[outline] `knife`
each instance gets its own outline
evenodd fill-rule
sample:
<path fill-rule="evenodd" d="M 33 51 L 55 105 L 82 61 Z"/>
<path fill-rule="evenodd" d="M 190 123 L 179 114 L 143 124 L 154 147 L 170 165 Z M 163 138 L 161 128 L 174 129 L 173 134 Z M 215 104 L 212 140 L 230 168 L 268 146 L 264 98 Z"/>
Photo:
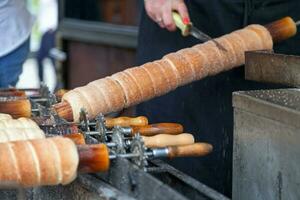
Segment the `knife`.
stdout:
<path fill-rule="evenodd" d="M 187 24 L 183 23 L 183 22 L 180 15 L 177 12 L 173 11 L 172 14 L 174 21 L 177 27 L 180 29 L 183 36 L 187 36 L 190 35 L 194 37 L 202 42 L 206 42 L 210 40 L 215 43 L 216 46 L 220 49 L 224 51 L 227 51 L 225 47 L 215 40 L 208 35 L 198 29 L 191 23 Z"/>

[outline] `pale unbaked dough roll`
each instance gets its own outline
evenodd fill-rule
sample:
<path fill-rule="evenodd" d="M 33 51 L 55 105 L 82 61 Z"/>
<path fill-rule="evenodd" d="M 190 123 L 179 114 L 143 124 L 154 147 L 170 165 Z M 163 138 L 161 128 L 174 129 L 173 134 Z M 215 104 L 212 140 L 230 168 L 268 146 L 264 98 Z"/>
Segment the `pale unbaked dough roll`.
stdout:
<path fill-rule="evenodd" d="M 250 25 L 246 27 L 246 29 L 254 31 L 259 37 L 262 44 L 263 44 L 263 49 L 261 50 L 269 50 L 273 48 L 273 40 L 269 38 L 273 38 L 272 37 L 269 32 L 265 27 L 260 25 L 257 25 L 253 24 L 255 25 Z"/>
<path fill-rule="evenodd" d="M 61 161 L 60 155 L 53 141 L 51 143 L 49 139 L 43 140 L 35 140 L 31 141 L 32 145 L 36 151 L 36 155 L 39 159 L 39 163 L 43 163 L 39 165 L 40 172 L 41 171 L 40 175 L 40 179 L 44 181 L 45 185 L 57 185 L 61 183 L 62 183 Z"/>
<path fill-rule="evenodd" d="M 138 87 L 142 94 L 143 98 L 143 100 L 147 100 L 153 98 L 155 93 L 154 83 L 149 74 L 144 68 L 138 67 L 133 67 L 135 68 L 130 68 L 126 70 L 134 79 L 138 84 Z"/>
<path fill-rule="evenodd" d="M 80 98 L 84 98 L 84 100 L 89 104 L 86 107 L 89 116 L 90 115 L 92 116 L 90 117 L 95 117 L 98 113 L 97 114 L 97 110 L 102 110 L 106 108 L 110 109 L 111 107 L 105 102 L 107 102 L 106 99 L 99 89 L 92 85 L 87 85 L 83 87 L 82 87 L 76 91 L 80 94 Z"/>
<path fill-rule="evenodd" d="M 1 143 L 0 146 L 0 188 L 9 188 L 16 187 L 16 185 L 18 185 L 20 178 L 19 169 L 17 164 L 16 163 L 16 157 L 13 150 L 12 151 L 11 144 L 9 143 Z"/>
<path fill-rule="evenodd" d="M 3 120 L 12 119 L 12 116 L 8 114 L 2 113 L 0 113 L 0 120 Z"/>
<path fill-rule="evenodd" d="M 243 41 L 246 47 L 246 51 L 250 51 L 258 49 L 263 49 L 264 47 L 264 46 L 259 37 L 255 32 L 248 29 L 244 29 L 246 30 L 236 31 L 236 32 L 241 38 Z"/>
<path fill-rule="evenodd" d="M 98 102 L 99 100 L 104 103 L 102 104 L 105 105 L 105 104 L 109 106 L 111 111 L 118 111 L 124 108 L 125 104 L 125 95 L 121 86 L 114 80 L 110 77 L 107 77 L 90 83 L 87 85 L 91 85 L 97 88 L 97 91 L 101 93 L 97 99 Z"/>
<path fill-rule="evenodd" d="M 79 161 L 79 157 L 77 152 L 77 148 L 75 144 L 72 140 L 68 139 L 69 140 L 63 140 L 62 138 L 58 137 L 54 137 L 52 141 L 55 145 L 59 153 L 61 162 L 61 171 L 62 177 L 61 184 L 65 185 L 71 182 L 76 178 L 77 174 L 77 169 Z M 70 152 L 71 153 L 66 153 L 66 152 Z"/>
<path fill-rule="evenodd" d="M 40 139 L 45 138 L 45 134 L 44 133 L 41 129 L 31 128 L 8 128 L 4 129 L 0 129 L 0 143 L 5 142 L 16 141 L 23 140 Z"/>
<path fill-rule="evenodd" d="M 89 99 L 90 99 L 92 98 L 87 98 L 87 96 L 83 94 L 85 94 L 84 90 L 85 91 L 89 90 L 88 89 L 85 85 L 84 87 L 76 88 L 75 87 L 74 91 L 79 97 L 83 103 L 84 107 L 81 108 L 85 108 L 88 113 L 92 114 L 92 105 L 90 103 Z M 90 97 L 93 95 L 89 94 Z"/>
<path fill-rule="evenodd" d="M 33 187 L 47 185 L 67 184 L 73 181 L 77 175 L 77 169 L 79 161 L 79 158 L 76 146 L 73 141 L 67 138 L 57 137 L 53 138 L 21 141 L 2 143 L 0 143 L 0 187 Z"/>
<path fill-rule="evenodd" d="M 12 119 L 4 120 L 0 120 L 0 129 L 13 128 L 25 128 L 40 129 L 38 125 L 32 120 L 28 118 L 19 118 L 17 119 Z"/>
<path fill-rule="evenodd" d="M 68 102 L 70 105 L 72 109 L 73 117 L 75 121 L 79 121 L 80 115 L 80 109 L 83 108 L 88 109 L 84 102 L 85 101 L 81 99 L 83 98 L 76 92 L 77 91 L 71 90 L 70 91 L 63 95 L 63 99 L 61 100 Z M 90 112 L 90 110 L 87 111 Z"/>
<path fill-rule="evenodd" d="M 120 72 L 113 75 L 112 76 L 112 77 L 122 88 L 124 92 L 126 98 L 125 105 L 127 107 L 131 107 L 129 106 L 134 105 L 137 103 L 141 102 L 142 94 L 138 87 L 136 83 L 128 74 L 123 72 Z"/>
<path fill-rule="evenodd" d="M 108 110 L 111 110 L 113 106 L 111 101 L 110 98 L 110 93 L 108 93 L 104 88 L 109 86 L 106 83 L 105 85 L 106 79 L 107 78 L 105 78 L 95 81 L 94 81 L 87 85 L 88 86 L 92 88 L 93 88 L 94 94 L 95 95 L 90 95 L 90 98 L 96 98 L 94 99 L 95 103 L 94 102 L 95 106 L 94 108 L 98 108 L 98 110 L 103 110 L 104 112 Z M 96 115 L 100 113 L 95 113 L 95 115 Z"/>

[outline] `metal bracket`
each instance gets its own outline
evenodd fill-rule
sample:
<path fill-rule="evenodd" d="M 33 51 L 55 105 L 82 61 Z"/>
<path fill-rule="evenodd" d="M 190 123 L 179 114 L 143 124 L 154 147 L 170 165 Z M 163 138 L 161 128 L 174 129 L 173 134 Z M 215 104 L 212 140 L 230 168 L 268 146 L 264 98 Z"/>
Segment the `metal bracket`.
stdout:
<path fill-rule="evenodd" d="M 300 87 L 300 56 L 278 54 L 268 51 L 254 51 L 250 52 L 245 52 L 245 77 L 247 80 L 251 80 L 260 82 L 280 84 L 282 85 Z"/>
<path fill-rule="evenodd" d="M 103 114 L 99 114 L 96 118 L 96 131 L 99 132 L 99 142 L 106 143 L 107 139 L 107 135 L 106 137 L 107 131 L 105 125 L 105 121 L 104 116 Z"/>
<path fill-rule="evenodd" d="M 147 154 L 146 153 L 146 148 L 144 144 L 143 140 L 139 133 L 137 133 L 133 138 L 131 142 L 130 152 L 134 154 L 138 154 L 140 156 L 132 158 L 133 163 L 134 163 L 138 166 L 145 171 L 146 171 L 146 167 L 148 164 L 147 158 L 148 158 Z"/>

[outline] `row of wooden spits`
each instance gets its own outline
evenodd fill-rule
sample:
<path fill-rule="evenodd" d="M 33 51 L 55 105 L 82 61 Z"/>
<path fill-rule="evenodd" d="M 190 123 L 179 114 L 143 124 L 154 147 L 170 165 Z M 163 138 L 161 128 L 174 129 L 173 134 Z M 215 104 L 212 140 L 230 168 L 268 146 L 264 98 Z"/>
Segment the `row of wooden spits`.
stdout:
<path fill-rule="evenodd" d="M 183 129 L 181 125 L 172 123 L 164 123 L 153 125 L 148 125 L 148 120 L 144 117 L 131 118 L 123 117 L 124 118 L 106 119 L 107 129 L 116 125 L 125 126 L 132 126 L 133 134 L 140 131 L 142 135 L 149 135 L 142 137 L 146 147 L 152 147 L 146 153 L 149 158 L 154 157 L 167 157 L 172 158 L 176 157 L 197 156 L 203 156 L 212 151 L 212 146 L 205 143 L 194 143 L 194 137 L 190 134 L 182 133 Z M 110 159 L 114 159 L 120 157 L 134 158 L 140 156 L 132 152 L 124 154 L 112 154 L 112 153 L 106 144 L 101 143 L 97 144 L 85 144 L 85 139 L 81 133 L 75 133 L 62 136 L 67 140 L 71 139 L 77 146 L 77 149 L 79 160 L 77 171 L 81 173 L 91 173 L 107 171 L 109 168 Z M 33 121 L 27 118 L 12 119 L 11 115 L 1 114 L 0 127 L 1 125 L 0 136 L 1 140 L 0 147 L 0 152 L 5 145 L 21 147 L 29 141 L 37 141 L 40 143 L 50 140 L 54 140 L 54 138 L 45 138 L 45 135 Z M 6 183 L 7 181 L 16 183 L 10 186 L 15 186 L 30 187 L 42 185 L 53 185 L 54 183 L 46 180 L 42 181 L 30 181 L 23 177 L 21 172 L 18 173 L 22 176 L 16 176 L 15 179 L 4 175 L 0 172 L 0 183 Z M 26 153 L 30 154 L 33 152 L 27 151 L 15 151 L 15 154 L 22 154 L 23 157 L 30 157 L 33 155 L 26 155 Z M 65 184 L 70 182 L 54 182 L 57 184 Z M 5 157 L 5 152 L 6 153 L 10 153 L 4 151 L 0 154 Z M 49 151 L 49 149 L 42 149 L 42 151 Z M 20 168 L 25 167 L 20 165 L 16 165 Z M 18 159 L 21 155 L 15 155 Z M 6 168 L 0 167 L 0 170 Z M 10 155 L 6 155 L 8 159 Z"/>
<path fill-rule="evenodd" d="M 172 123 L 163 123 L 148 125 L 148 121 L 147 118 L 143 117 L 130 118 L 126 117 L 121 117 L 116 119 L 112 119 L 106 118 L 105 123 L 106 127 L 111 128 L 117 125 L 125 127 L 131 126 L 131 137 L 136 133 L 140 133 L 144 142 L 146 147 L 160 147 L 169 146 L 190 144 L 194 143 L 194 138 L 191 134 L 183 133 L 183 128 L 180 124 Z M 24 117 L 31 117 L 31 107 L 30 102 L 24 90 L 20 90 L 11 88 L 13 89 L 0 90 L 0 97 L 9 97 L 5 100 L 0 102 L 0 113 L 9 113 L 13 118 Z M 73 137 L 73 140 L 79 144 L 83 144 L 83 139 L 80 139 L 82 135 L 80 134 L 74 134 L 72 135 L 68 135 L 68 137 Z M 59 98 L 64 94 L 65 90 L 61 90 L 56 93 L 56 96 Z M 31 133 L 32 137 L 27 139 L 35 139 L 33 137 L 41 138 L 42 137 L 39 131 L 39 134 L 32 134 Z M 23 137 L 19 136 L 18 138 L 26 138 L 22 133 Z M 27 128 L 27 132 L 29 131 Z"/>
<path fill-rule="evenodd" d="M 34 100 L 40 103 L 48 101 L 49 100 L 45 97 L 41 96 L 38 89 L 23 89 L 10 88 L 6 89 L 0 89 L 0 113 L 8 113 L 14 118 L 27 117 L 27 118 L 31 117 L 33 110 L 29 97 L 33 97 Z M 63 94 L 67 92 L 67 90 L 61 89 L 61 90 L 56 91 L 55 96 L 58 102 L 60 101 L 63 95 Z"/>

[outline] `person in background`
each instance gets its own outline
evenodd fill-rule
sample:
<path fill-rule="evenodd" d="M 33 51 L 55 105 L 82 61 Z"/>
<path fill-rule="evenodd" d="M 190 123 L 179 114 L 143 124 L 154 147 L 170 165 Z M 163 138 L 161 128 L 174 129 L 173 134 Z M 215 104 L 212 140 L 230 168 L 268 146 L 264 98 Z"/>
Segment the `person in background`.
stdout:
<path fill-rule="evenodd" d="M 57 0 L 40 0 L 39 4 L 38 21 L 38 26 L 42 36 L 40 44 L 40 47 L 37 53 L 38 72 L 39 78 L 41 82 L 44 82 L 44 67 L 43 62 L 46 58 L 50 59 L 52 64 L 56 72 L 55 62 L 54 58 L 50 54 L 51 48 L 52 50 L 55 46 L 55 35 L 58 23 L 58 9 Z"/>
<path fill-rule="evenodd" d="M 22 66 L 27 57 L 29 51 L 30 35 L 33 24 L 33 17 L 28 11 L 26 7 L 26 0 L 0 0 L 0 30 L 1 34 L 0 41 L 0 88 L 5 88 L 10 86 L 14 86 L 17 84 L 19 77 L 22 72 Z"/>
<path fill-rule="evenodd" d="M 186 132 L 193 133 L 196 140 L 211 143 L 214 147 L 213 153 L 203 158 L 189 158 L 177 159 L 169 163 L 207 185 L 230 197 L 231 196 L 232 164 L 233 124 L 232 92 L 239 90 L 259 89 L 272 87 L 244 80 L 244 69 L 240 67 L 181 87 L 166 95 L 141 104 L 137 107 L 136 114 L 148 116 L 151 123 L 168 121 L 182 123 Z M 191 20 L 196 27 L 213 37 L 217 37 L 231 32 L 253 23 L 265 24 L 289 15 L 296 20 L 300 20 L 300 0 L 294 0 L 212 0 L 193 0 L 189 1 L 177 0 L 145 0 L 140 22 L 137 57 L 137 64 L 140 65 L 161 58 L 166 54 L 200 43 L 196 39 L 189 37 L 182 37 L 180 31 L 176 31 L 171 12 L 177 10 L 186 24 Z M 275 52 L 300 55 L 300 34 L 282 43 L 275 45 Z"/>

